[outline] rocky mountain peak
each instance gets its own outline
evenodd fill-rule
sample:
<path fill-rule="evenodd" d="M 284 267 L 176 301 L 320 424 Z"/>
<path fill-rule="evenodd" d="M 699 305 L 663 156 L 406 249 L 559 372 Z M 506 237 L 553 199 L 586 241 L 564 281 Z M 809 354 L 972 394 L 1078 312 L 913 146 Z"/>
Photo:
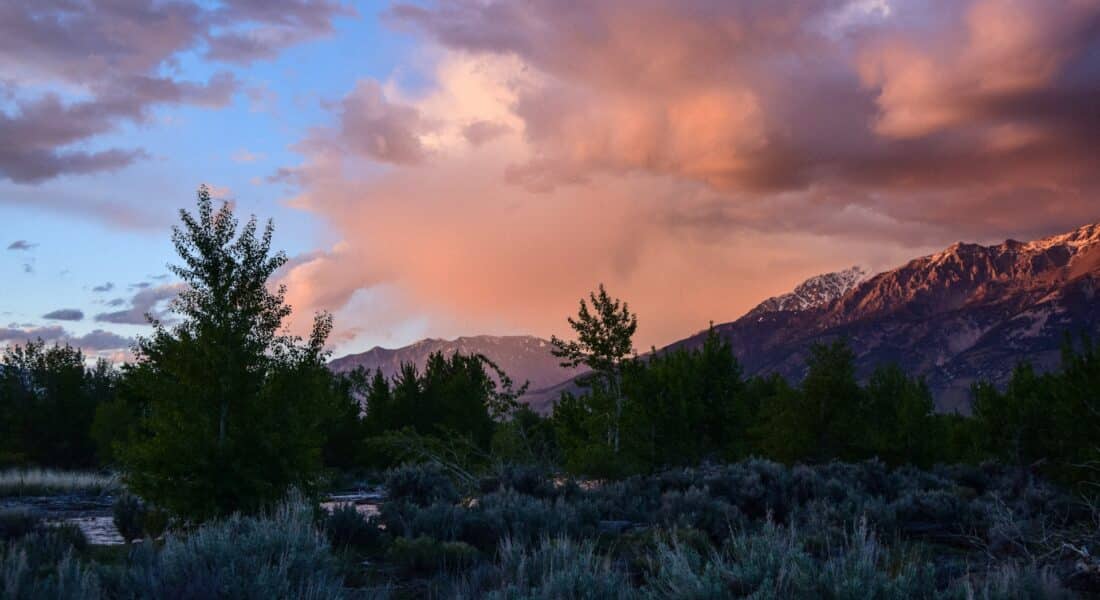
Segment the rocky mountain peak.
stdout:
<path fill-rule="evenodd" d="M 840 271 L 815 276 L 805 280 L 788 293 L 769 298 L 747 313 L 746 317 L 760 317 L 767 313 L 783 311 L 802 311 L 823 306 L 839 298 L 867 278 L 868 274 L 865 269 L 857 265 Z"/>

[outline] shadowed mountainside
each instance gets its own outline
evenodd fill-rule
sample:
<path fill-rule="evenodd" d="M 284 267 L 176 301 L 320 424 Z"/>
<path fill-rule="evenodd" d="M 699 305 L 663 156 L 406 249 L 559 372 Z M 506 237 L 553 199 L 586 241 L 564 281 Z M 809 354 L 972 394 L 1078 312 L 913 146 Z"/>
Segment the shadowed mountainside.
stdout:
<path fill-rule="evenodd" d="M 1065 334 L 1096 334 L 1100 329 L 1100 304 L 1096 297 L 1100 282 L 1100 224 L 1092 224 L 1061 235 L 1027 243 L 1011 240 L 993 246 L 959 243 L 933 255 L 915 259 L 901 267 L 868 278 L 834 300 L 810 309 L 763 311 L 755 309 L 740 319 L 716 327 L 729 342 L 749 373 L 778 372 L 794 382 L 802 378 L 807 349 L 811 343 L 846 336 L 856 354 L 860 374 L 865 376 L 877 365 L 894 361 L 911 373 L 925 376 L 941 410 L 969 410 L 969 386 L 980 378 L 1003 384 L 1017 363 L 1027 360 L 1043 371 L 1056 366 Z M 705 332 L 669 346 L 701 346 Z"/>

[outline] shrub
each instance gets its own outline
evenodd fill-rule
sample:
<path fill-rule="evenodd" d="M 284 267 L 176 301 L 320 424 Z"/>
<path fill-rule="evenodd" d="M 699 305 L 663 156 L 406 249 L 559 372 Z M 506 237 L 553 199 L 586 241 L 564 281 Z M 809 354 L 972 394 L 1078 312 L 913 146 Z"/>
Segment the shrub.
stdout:
<path fill-rule="evenodd" d="M 141 526 L 145 535 L 153 539 L 159 539 L 167 530 L 171 521 L 170 515 L 167 511 L 154 507 L 147 507 L 144 515 L 141 521 Z"/>
<path fill-rule="evenodd" d="M 38 513 L 25 508 L 8 508 L 0 510 L 0 543 L 22 537 L 32 532 L 40 526 L 42 519 Z"/>
<path fill-rule="evenodd" d="M 4 598 L 21 599 L 71 598 L 93 600 L 101 597 L 100 585 L 96 574 L 76 560 L 73 553 L 71 532 L 57 531 L 43 531 L 30 534 L 18 541 L 0 545 L 0 590 Z"/>
<path fill-rule="evenodd" d="M 662 496 L 661 507 L 658 517 L 659 523 L 668 528 L 697 528 L 705 532 L 716 540 L 723 538 L 731 529 L 739 525 L 741 520 L 740 510 L 721 499 L 715 499 L 704 489 L 692 487 L 685 492 L 673 491 L 667 492 Z"/>
<path fill-rule="evenodd" d="M 421 536 L 414 539 L 404 538 L 397 538 L 387 553 L 387 559 L 407 573 L 416 574 L 429 574 L 439 570 L 456 571 L 467 568 L 477 561 L 479 554 L 477 549 L 463 542 L 442 542 L 427 536 Z"/>
<path fill-rule="evenodd" d="M 125 542 L 129 543 L 144 536 L 144 521 L 146 514 L 146 507 L 138 497 L 130 494 L 122 494 L 116 500 L 112 510 L 114 524 Z"/>
<path fill-rule="evenodd" d="M 336 506 L 325 518 L 324 523 L 325 533 L 333 546 L 337 548 L 352 547 L 363 549 L 375 545 L 379 542 L 381 532 L 376 522 L 372 519 L 368 519 L 361 514 L 353 504 L 344 504 Z"/>
<path fill-rule="evenodd" d="M 572 598 L 611 599 L 624 599 L 633 596 L 629 577 L 617 568 L 607 559 L 597 554 L 593 543 L 586 541 L 577 542 L 564 537 L 544 538 L 533 548 L 507 539 L 501 544 L 495 564 L 499 577 L 498 588 L 470 595 L 490 599 L 519 598 L 544 599 Z"/>
<path fill-rule="evenodd" d="M 961 532 L 964 523 L 968 520 L 967 509 L 960 497 L 950 492 L 940 490 L 907 492 L 891 505 L 896 515 L 899 530 L 906 535 L 915 536 L 941 536 L 957 534 Z"/>
<path fill-rule="evenodd" d="M 490 485 L 488 490 L 484 484 L 482 491 L 487 493 L 493 491 L 510 489 L 522 494 L 543 498 L 553 498 L 556 494 L 556 489 L 548 473 L 542 468 L 532 465 L 506 465 L 498 471 L 496 479 L 497 489 Z"/>
<path fill-rule="evenodd" d="M 69 548 L 78 553 L 83 553 L 88 547 L 88 540 L 84 533 L 76 523 L 56 523 L 48 526 L 49 538 L 59 545 L 63 548 Z"/>
<path fill-rule="evenodd" d="M 861 522 L 829 552 L 817 560 L 808 552 L 796 531 L 769 523 L 756 533 L 743 533 L 733 536 L 723 551 L 700 552 L 698 548 L 680 543 L 674 538 L 659 543 L 650 560 L 650 567 L 642 593 L 648 598 L 722 598 L 743 596 L 770 598 L 803 597 L 832 598 L 896 598 L 931 597 L 935 592 L 931 566 L 918 561 L 905 562 L 896 568 L 865 522 Z"/>
<path fill-rule="evenodd" d="M 459 496 L 452 481 L 440 466 L 429 464 L 422 465 L 407 465 L 389 471 L 386 476 L 385 485 L 391 500 L 408 502 L 420 506 L 426 506 L 438 502 L 444 502 L 453 503 L 458 501 Z"/>
<path fill-rule="evenodd" d="M 1031 564 L 1023 565 L 1005 564 L 992 569 L 981 578 L 969 578 L 963 583 L 959 592 L 960 598 L 964 594 L 967 599 L 986 600 L 1013 600 L 1017 599 L 1052 600 L 1074 598 L 1075 594 L 1064 588 L 1050 570 Z"/>
<path fill-rule="evenodd" d="M 247 599 L 303 597 L 318 598 L 337 598 L 342 596 L 341 583 L 329 545 L 323 534 L 314 527 L 311 508 L 301 499 L 293 497 L 268 515 L 252 517 L 236 515 L 201 526 L 184 538 L 169 533 L 160 551 L 151 544 L 142 544 L 136 547 L 125 569 L 111 571 L 109 585 L 112 596 L 158 598 L 240 598 Z"/>

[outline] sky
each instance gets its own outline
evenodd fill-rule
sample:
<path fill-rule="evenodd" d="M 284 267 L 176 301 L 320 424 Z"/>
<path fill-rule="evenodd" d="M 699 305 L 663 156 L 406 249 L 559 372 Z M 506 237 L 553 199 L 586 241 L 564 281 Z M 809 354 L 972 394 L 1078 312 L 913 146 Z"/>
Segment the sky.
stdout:
<path fill-rule="evenodd" d="M 291 260 L 277 275 L 294 310 L 287 330 L 303 334 L 318 310 L 335 316 L 330 348 L 338 355 L 434 337 L 485 334 L 569 335 L 566 318 L 600 282 L 639 314 L 638 347 L 660 346 L 740 315 L 761 301 L 817 274 L 859 265 L 878 272 L 956 242 L 1038 238 L 1100 221 L 1100 0 L 428 0 L 408 2 L 317 0 L 7 0 L 0 2 L 0 346 L 35 338 L 77 344 L 90 355 L 123 361 L 133 337 L 150 332 L 145 314 L 161 315 L 181 286 L 166 269 L 175 258 L 169 232 L 203 183 L 241 215 L 275 220 L 275 243 Z"/>

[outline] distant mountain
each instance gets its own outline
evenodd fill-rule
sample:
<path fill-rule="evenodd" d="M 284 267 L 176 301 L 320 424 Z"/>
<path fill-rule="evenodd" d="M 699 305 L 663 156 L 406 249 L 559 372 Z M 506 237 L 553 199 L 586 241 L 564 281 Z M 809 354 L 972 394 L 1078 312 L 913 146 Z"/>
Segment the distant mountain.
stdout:
<path fill-rule="evenodd" d="M 1100 335 L 1100 223 L 1057 236 L 1031 242 L 1008 241 L 994 246 L 958 243 L 936 254 L 916 259 L 896 269 L 870 277 L 859 267 L 813 277 L 786 294 L 769 298 L 737 320 L 715 327 L 729 343 L 749 374 L 777 372 L 794 382 L 804 377 L 804 364 L 810 344 L 846 337 L 857 355 L 858 373 L 865 378 L 877 365 L 895 362 L 913 374 L 925 376 L 941 410 L 969 410 L 969 385 L 980 379 L 1004 384 L 1017 363 L 1026 359 L 1042 370 L 1057 367 L 1065 333 Z M 427 339 L 399 349 L 377 348 L 331 361 L 330 368 L 339 372 L 362 366 L 392 376 L 404 361 L 422 366 L 432 351 L 480 353 L 490 358 L 518 382 L 531 381 L 530 391 L 524 400 L 537 410 L 547 411 L 562 390 L 574 390 L 577 371 L 562 369 L 551 354 L 549 341 L 530 336 L 476 336 L 445 340 Z M 704 331 L 666 347 L 699 347 L 705 338 Z"/>
<path fill-rule="evenodd" d="M 371 371 L 379 369 L 388 377 L 395 375 L 403 363 L 412 363 L 422 370 L 430 355 L 438 351 L 448 357 L 458 351 L 464 354 L 483 354 L 495 363 L 519 385 L 526 381 L 530 382 L 529 392 L 534 393 L 570 379 L 576 374 L 576 370 L 559 367 L 560 360 L 552 356 L 550 341 L 533 336 L 481 336 L 460 337 L 453 340 L 425 339 L 404 347 L 393 349 L 376 347 L 362 353 L 345 356 L 329 362 L 330 369 L 336 372 L 346 372 L 362 366 Z"/>
<path fill-rule="evenodd" d="M 1032 242 L 1007 241 L 993 246 L 958 243 L 937 254 L 913 260 L 902 267 L 865 279 L 835 298 L 819 304 L 788 299 L 791 295 L 771 299 L 736 321 L 715 327 L 729 342 L 749 373 L 777 372 L 796 382 L 802 377 L 809 344 L 846 336 L 856 353 L 859 372 L 865 376 L 877 365 L 894 361 L 910 372 L 925 376 L 941 410 L 968 409 L 969 386 L 980 378 L 1003 384 L 1017 363 L 1027 359 L 1043 370 L 1057 366 L 1064 334 L 1100 334 L 1100 224 L 1093 224 L 1068 233 Z M 705 332 L 670 345 L 693 347 L 702 344 Z"/>
<path fill-rule="evenodd" d="M 867 278 L 868 274 L 862 267 L 854 266 L 845 270 L 811 277 L 794 288 L 791 292 L 769 298 L 747 313 L 743 318 L 758 317 L 766 313 L 781 311 L 800 311 L 822 306 L 839 298 Z"/>

